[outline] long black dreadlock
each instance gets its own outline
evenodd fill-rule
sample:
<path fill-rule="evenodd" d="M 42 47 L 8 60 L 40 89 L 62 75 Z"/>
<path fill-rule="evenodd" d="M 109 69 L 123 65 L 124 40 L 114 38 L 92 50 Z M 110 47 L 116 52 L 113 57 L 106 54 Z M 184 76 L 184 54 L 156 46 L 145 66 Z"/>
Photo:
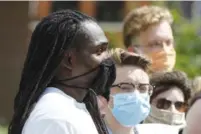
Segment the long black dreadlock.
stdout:
<path fill-rule="evenodd" d="M 31 111 L 33 104 L 36 103 L 46 87 L 50 84 L 55 74 L 57 68 L 64 56 L 64 51 L 69 49 L 73 47 L 72 41 L 76 33 L 80 26 L 80 23 L 85 21 L 90 20 L 94 21 L 93 18 L 76 11 L 68 10 L 62 10 L 64 11 L 59 11 L 51 14 L 43 19 L 36 27 L 32 35 L 31 41 L 29 47 L 28 53 L 24 64 L 24 68 L 22 72 L 19 90 L 15 98 L 14 103 L 14 114 L 8 130 L 8 134 L 21 134 L 24 125 Z M 104 123 L 100 116 L 97 105 L 97 101 L 95 97 L 90 92 L 86 97 L 86 106 L 92 117 L 98 130 L 99 134 L 108 134 Z"/>

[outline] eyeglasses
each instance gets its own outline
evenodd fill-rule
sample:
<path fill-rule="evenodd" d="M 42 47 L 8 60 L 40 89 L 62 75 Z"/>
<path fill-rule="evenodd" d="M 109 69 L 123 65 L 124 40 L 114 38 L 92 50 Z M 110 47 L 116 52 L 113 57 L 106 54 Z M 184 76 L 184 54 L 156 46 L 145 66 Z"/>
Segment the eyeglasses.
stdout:
<path fill-rule="evenodd" d="M 120 84 L 112 85 L 112 87 L 117 87 L 123 90 L 128 91 L 132 91 L 136 89 L 139 90 L 140 93 L 144 93 L 147 92 L 151 95 L 153 90 L 153 86 L 149 84 L 141 84 L 143 83 L 139 84 L 127 83 L 118 83 Z"/>
<path fill-rule="evenodd" d="M 179 101 L 173 102 L 169 100 L 164 99 L 166 98 L 160 98 L 162 99 L 158 99 L 156 102 L 156 106 L 157 108 L 166 110 L 169 109 L 172 104 L 174 104 L 175 108 L 180 112 L 185 112 L 187 109 L 187 104 L 185 102 L 181 102 Z"/>

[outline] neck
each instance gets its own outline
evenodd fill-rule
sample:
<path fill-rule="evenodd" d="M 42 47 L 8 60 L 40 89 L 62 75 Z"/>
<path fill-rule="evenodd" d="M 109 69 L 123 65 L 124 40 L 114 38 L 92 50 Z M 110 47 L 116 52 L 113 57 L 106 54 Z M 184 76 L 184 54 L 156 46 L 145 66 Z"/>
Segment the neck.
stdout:
<path fill-rule="evenodd" d="M 83 100 L 87 93 L 90 87 L 91 83 L 94 78 L 94 73 L 85 74 L 83 73 L 77 76 L 70 76 L 73 74 L 71 74 L 67 71 L 63 72 L 58 74 L 55 79 L 57 79 L 54 85 L 53 86 L 57 87 L 63 91 L 68 95 L 72 97 L 79 102 L 83 102 Z M 57 81 L 57 80 L 61 80 L 62 81 Z M 65 77 L 68 76 L 70 77 Z"/>
<path fill-rule="evenodd" d="M 111 111 L 109 107 L 107 110 L 107 112 L 104 118 L 105 122 L 108 127 L 112 132 L 112 134 L 123 134 L 121 133 L 126 134 L 135 134 L 134 131 L 134 127 L 127 127 L 123 126 L 116 120 Z"/>
<path fill-rule="evenodd" d="M 67 87 L 63 85 L 59 84 L 55 84 L 54 86 L 60 89 L 66 93 L 68 95 L 72 97 L 77 101 L 79 102 L 83 102 L 83 100 L 87 93 L 87 90 L 86 89 L 76 88 Z M 73 84 L 69 84 L 67 85 L 71 85 Z"/>

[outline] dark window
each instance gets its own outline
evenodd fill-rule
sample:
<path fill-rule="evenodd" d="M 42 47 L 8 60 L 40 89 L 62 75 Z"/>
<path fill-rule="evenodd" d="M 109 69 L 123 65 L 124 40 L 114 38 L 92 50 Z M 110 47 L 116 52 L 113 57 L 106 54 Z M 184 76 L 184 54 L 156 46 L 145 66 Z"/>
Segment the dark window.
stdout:
<path fill-rule="evenodd" d="M 66 9 L 79 10 L 78 7 L 78 2 L 80 1 L 53 1 L 52 4 L 52 10 L 50 11 L 54 12 L 59 10 Z"/>
<path fill-rule="evenodd" d="M 96 4 L 96 19 L 99 21 L 122 21 L 124 17 L 124 1 L 97 1 Z"/>

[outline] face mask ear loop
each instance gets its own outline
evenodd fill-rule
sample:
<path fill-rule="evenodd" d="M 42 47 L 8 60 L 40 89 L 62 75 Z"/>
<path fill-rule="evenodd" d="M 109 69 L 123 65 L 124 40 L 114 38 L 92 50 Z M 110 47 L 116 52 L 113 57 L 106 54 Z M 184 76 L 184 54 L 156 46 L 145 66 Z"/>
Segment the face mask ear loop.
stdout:
<path fill-rule="evenodd" d="M 66 81 L 75 79 L 79 77 L 81 77 L 90 73 L 96 70 L 99 66 L 96 67 L 91 70 L 90 70 L 87 72 L 83 74 L 69 78 L 65 78 L 57 81 Z M 78 27 L 76 27 L 76 32 L 70 44 L 71 47 L 72 45 L 76 39 L 78 32 L 80 32 L 80 28 Z"/>
<path fill-rule="evenodd" d="M 79 77 L 81 77 L 86 75 L 95 71 L 95 70 L 100 66 L 96 67 L 89 71 L 83 74 L 69 78 L 65 78 L 57 81 L 67 81 L 75 79 Z"/>

